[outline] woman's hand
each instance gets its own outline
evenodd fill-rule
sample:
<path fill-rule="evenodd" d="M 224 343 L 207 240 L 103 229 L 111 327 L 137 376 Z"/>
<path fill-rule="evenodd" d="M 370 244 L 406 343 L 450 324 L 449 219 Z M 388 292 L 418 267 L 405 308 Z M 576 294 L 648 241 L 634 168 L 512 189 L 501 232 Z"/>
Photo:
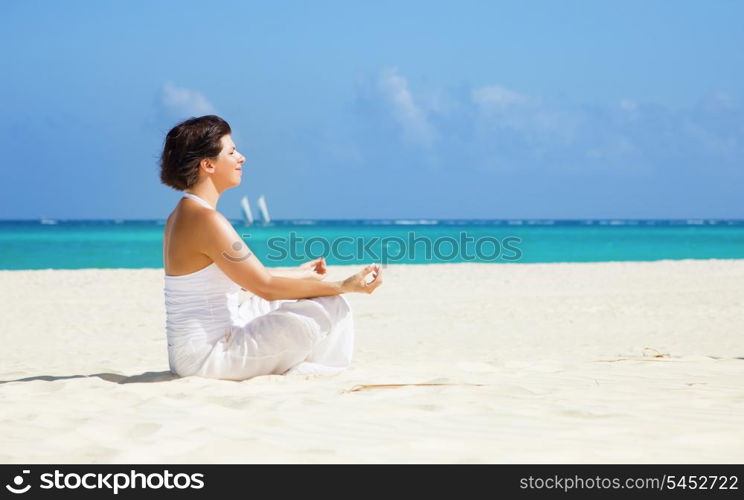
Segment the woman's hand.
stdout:
<path fill-rule="evenodd" d="M 343 293 L 365 293 L 370 294 L 382 284 L 381 269 L 379 265 L 373 264 L 366 267 L 356 274 L 351 276 L 342 282 L 341 287 Z M 373 279 L 368 282 L 368 277 L 371 275 Z"/>
<path fill-rule="evenodd" d="M 311 261 L 303 263 L 299 267 L 302 277 L 307 278 L 322 280 L 327 276 L 327 270 L 326 263 L 324 257 L 320 257 Z"/>

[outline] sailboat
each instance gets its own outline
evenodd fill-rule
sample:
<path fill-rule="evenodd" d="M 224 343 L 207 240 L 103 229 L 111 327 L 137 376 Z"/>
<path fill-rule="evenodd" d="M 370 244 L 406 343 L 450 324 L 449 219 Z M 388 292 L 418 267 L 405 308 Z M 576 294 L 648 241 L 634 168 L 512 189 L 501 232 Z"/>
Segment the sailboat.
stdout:
<path fill-rule="evenodd" d="M 248 198 L 244 195 L 241 200 L 241 206 L 243 214 L 244 220 L 245 225 L 248 226 L 252 225 L 254 221 Z"/>
<path fill-rule="evenodd" d="M 271 221 L 265 199 L 266 198 L 262 195 L 258 198 L 257 202 L 260 214 L 264 225 L 268 225 Z"/>

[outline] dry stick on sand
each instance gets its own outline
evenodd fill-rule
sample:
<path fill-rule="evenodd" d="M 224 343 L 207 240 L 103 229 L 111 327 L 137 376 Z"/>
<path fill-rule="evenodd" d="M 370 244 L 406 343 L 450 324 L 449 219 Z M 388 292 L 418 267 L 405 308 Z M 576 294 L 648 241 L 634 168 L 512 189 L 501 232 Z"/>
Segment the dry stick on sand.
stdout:
<path fill-rule="evenodd" d="M 663 358 L 667 359 L 671 357 L 670 354 L 662 354 L 656 349 L 649 347 L 644 347 L 644 349 L 642 350 L 642 361 L 649 361 L 652 359 L 643 359 L 644 358 L 651 358 L 655 359 L 659 358 Z M 612 362 L 625 361 L 633 358 L 618 358 L 620 359 L 597 360 L 597 362 Z"/>

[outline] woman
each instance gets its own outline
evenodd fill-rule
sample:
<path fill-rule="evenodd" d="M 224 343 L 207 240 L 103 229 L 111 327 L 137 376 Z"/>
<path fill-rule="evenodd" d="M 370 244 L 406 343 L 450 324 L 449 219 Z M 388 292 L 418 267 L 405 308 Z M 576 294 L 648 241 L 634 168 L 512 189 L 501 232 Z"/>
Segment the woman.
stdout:
<path fill-rule="evenodd" d="M 240 184 L 245 158 L 238 152 L 232 139 L 230 126 L 218 116 L 208 115 L 183 121 L 168 132 L 160 160 L 161 182 L 185 193 L 168 219 L 164 231 L 165 300 L 169 363 L 172 372 L 181 376 L 195 375 L 204 377 L 239 380 L 265 374 L 327 374 L 340 372 L 351 363 L 353 344 L 353 322 L 349 304 L 341 294 L 350 292 L 371 293 L 382 284 L 381 269 L 377 265 L 368 266 L 345 280 L 337 282 L 323 282 L 326 272 L 323 258 L 304 264 L 292 276 L 280 275 L 267 269 L 250 251 L 227 219 L 216 210 L 219 198 L 225 190 Z M 253 294 L 241 304 L 239 300 L 241 288 Z"/>

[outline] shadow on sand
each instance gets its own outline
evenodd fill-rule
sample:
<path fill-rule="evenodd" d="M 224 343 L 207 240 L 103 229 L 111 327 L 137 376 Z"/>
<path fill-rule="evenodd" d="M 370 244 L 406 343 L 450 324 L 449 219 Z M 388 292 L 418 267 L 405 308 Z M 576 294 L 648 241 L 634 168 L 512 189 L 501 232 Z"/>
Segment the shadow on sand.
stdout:
<path fill-rule="evenodd" d="M 145 383 L 166 382 L 180 378 L 169 371 L 162 371 L 160 372 L 145 372 L 141 374 L 130 376 L 112 373 L 99 373 L 88 375 L 80 375 L 58 376 L 43 375 L 23 378 L 14 380 L 0 380 L 0 384 L 17 382 L 46 381 L 54 381 L 81 378 L 87 378 L 96 377 L 105 381 L 119 384 L 140 383 Z"/>

